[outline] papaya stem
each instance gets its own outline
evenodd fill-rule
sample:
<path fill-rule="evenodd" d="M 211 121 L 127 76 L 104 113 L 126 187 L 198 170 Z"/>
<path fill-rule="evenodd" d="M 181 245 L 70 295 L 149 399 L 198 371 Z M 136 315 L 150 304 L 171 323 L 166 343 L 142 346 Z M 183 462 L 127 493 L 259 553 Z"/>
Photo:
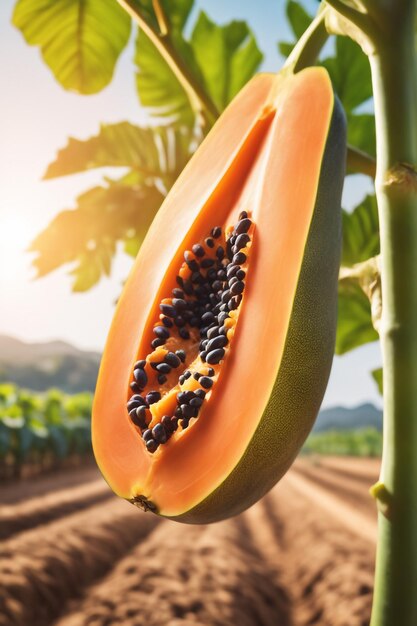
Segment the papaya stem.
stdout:
<path fill-rule="evenodd" d="M 326 7 L 322 4 L 316 16 L 296 44 L 283 67 L 295 73 L 309 66 L 314 65 L 320 52 L 327 40 L 329 36 L 326 29 L 325 20 Z"/>
<path fill-rule="evenodd" d="M 347 152 L 347 169 L 348 173 L 360 173 L 368 176 L 375 179 L 376 171 L 376 160 L 369 154 L 353 146 L 348 145 Z"/>
<path fill-rule="evenodd" d="M 326 28 L 326 14 L 328 10 L 325 3 L 322 3 L 317 14 L 309 26 L 295 45 L 292 51 L 284 64 L 283 69 L 295 73 L 300 71 L 305 68 L 315 64 L 322 48 L 329 38 L 329 34 Z M 361 173 L 374 178 L 376 171 L 376 164 L 375 159 L 368 154 L 352 146 L 348 146 L 347 153 L 347 163 L 348 171 L 356 173 Z"/>
<path fill-rule="evenodd" d="M 378 23 L 384 23 L 384 37 L 378 37 L 374 53 L 370 55 L 375 111 L 377 139 L 377 157 L 376 190 L 379 214 L 381 239 L 381 277 L 384 302 L 380 330 L 384 367 L 383 379 L 384 397 L 384 426 L 381 482 L 384 486 L 384 493 L 389 494 L 389 516 L 378 510 L 378 539 L 375 586 L 371 626 L 415 626 L 417 622 L 417 478 L 417 265 L 417 65 L 414 28 L 416 13 L 416 0 L 387 0 Z"/>
<path fill-rule="evenodd" d="M 168 20 L 163 21 L 162 12 L 157 17 L 158 23 L 161 30 L 161 35 L 153 28 L 145 18 L 140 6 L 136 0 L 117 0 L 122 7 L 132 18 L 149 39 L 173 72 L 187 95 L 191 106 L 197 116 L 203 120 L 205 124 L 210 127 L 219 116 L 220 113 L 209 95 L 176 50 L 169 35 L 169 28 Z M 165 28 L 167 30 L 166 34 L 162 33 Z M 160 6 L 158 2 L 156 6 Z"/>

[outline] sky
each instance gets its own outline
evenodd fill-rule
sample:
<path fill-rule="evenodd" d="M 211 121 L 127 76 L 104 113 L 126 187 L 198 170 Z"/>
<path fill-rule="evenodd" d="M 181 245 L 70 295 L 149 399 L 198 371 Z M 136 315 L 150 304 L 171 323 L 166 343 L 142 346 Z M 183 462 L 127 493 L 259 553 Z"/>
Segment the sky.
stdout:
<path fill-rule="evenodd" d="M 14 2 L 10 0 L 0 2 L 0 89 L 1 95 L 0 142 L 0 333 L 12 335 L 27 341 L 66 340 L 83 349 L 102 350 L 113 313 L 115 301 L 133 260 L 120 251 L 114 262 L 111 277 L 103 280 L 86 294 L 73 294 L 70 288 L 69 268 L 60 269 L 40 280 L 35 280 L 30 257 L 26 250 L 32 240 L 60 210 L 73 207 L 77 195 L 100 181 L 103 171 L 90 172 L 51 181 L 41 181 L 42 175 L 58 149 L 66 144 L 68 136 L 86 138 L 97 133 L 100 123 L 128 120 L 134 123 L 145 124 L 147 119 L 138 102 L 134 83 L 133 40 L 119 59 L 113 81 L 99 95 L 82 96 L 64 91 L 41 59 L 38 49 L 28 46 L 21 35 L 10 23 Z M 282 62 L 277 50 L 276 41 L 291 38 L 284 14 L 285 0 L 227 0 L 195 0 L 196 10 L 203 9 L 220 24 L 233 19 L 246 19 L 250 24 L 265 55 L 262 70 L 276 71 Z M 373 344 L 358 349 L 343 357 L 336 357 L 323 406 L 339 404 L 350 406 L 369 400 L 381 406 L 381 401 L 369 372 L 381 363 L 378 344 Z M 343 201 L 346 208 L 353 207 L 369 187 L 369 183 L 361 177 L 350 177 L 345 189 Z M 306 0 L 304 4 L 313 11 L 318 4 L 312 0 Z"/>

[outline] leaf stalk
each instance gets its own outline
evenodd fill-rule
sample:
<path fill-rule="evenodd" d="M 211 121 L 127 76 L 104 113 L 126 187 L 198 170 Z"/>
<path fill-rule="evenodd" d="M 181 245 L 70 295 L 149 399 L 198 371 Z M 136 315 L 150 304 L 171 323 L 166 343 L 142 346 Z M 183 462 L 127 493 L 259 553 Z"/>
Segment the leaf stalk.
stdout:
<path fill-rule="evenodd" d="M 190 70 L 175 48 L 170 37 L 169 24 L 159 2 L 156 2 L 157 9 L 161 9 L 156 15 L 161 33 L 156 32 L 146 19 L 137 1 L 138 0 L 117 0 L 124 10 L 127 11 L 132 18 L 153 44 L 175 75 L 188 97 L 191 107 L 195 111 L 197 118 L 200 118 L 206 125 L 210 127 L 218 117 L 220 113 L 212 100 L 204 88 Z"/>
<path fill-rule="evenodd" d="M 376 173 L 376 160 L 371 155 L 351 145 L 348 145 L 347 152 L 347 169 L 348 173 L 360 173 L 368 176 L 375 179 Z"/>

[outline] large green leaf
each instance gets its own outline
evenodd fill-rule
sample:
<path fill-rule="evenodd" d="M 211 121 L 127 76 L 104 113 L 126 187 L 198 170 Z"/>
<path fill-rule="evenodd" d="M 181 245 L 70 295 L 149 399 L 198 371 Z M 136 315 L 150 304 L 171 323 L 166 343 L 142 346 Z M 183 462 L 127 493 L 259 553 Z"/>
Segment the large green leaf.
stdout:
<path fill-rule="evenodd" d="M 186 127 L 162 127 L 144 128 L 136 126 L 128 122 L 121 122 L 116 124 L 102 125 L 98 134 L 85 140 L 70 138 L 67 145 L 59 151 L 57 157 L 49 166 L 44 178 L 52 178 L 84 171 L 95 168 L 111 166 L 128 167 L 142 173 L 145 179 L 157 179 L 168 175 L 177 176 L 183 168 L 191 155 L 194 134 Z"/>
<path fill-rule="evenodd" d="M 110 82 L 117 59 L 128 42 L 131 24 L 129 16 L 118 4 L 116 0 L 18 0 L 13 15 L 13 24 L 20 29 L 28 43 L 40 47 L 44 61 L 50 68 L 61 85 L 66 89 L 85 94 L 97 93 Z"/>
<path fill-rule="evenodd" d="M 205 89 L 210 95 L 218 110 L 222 111 L 231 100 L 253 75 L 256 71 L 262 59 L 262 54 L 257 46 L 255 38 L 246 23 L 241 21 L 233 21 L 224 26 L 219 26 L 209 19 L 205 13 L 201 11 L 191 37 L 191 46 L 197 63 L 204 80 Z"/>
<path fill-rule="evenodd" d="M 136 84 L 141 105 L 148 108 L 150 114 L 160 117 L 168 117 L 182 122 L 187 125 L 192 125 L 194 116 L 186 93 L 172 70 L 143 31 L 139 30 L 136 45 L 135 61 L 138 71 L 136 77 Z M 202 79 L 196 67 L 190 46 L 183 38 L 181 33 L 173 32 L 171 36 L 174 46 L 184 61 L 189 71 L 193 71 L 194 81 L 202 83 Z"/>
<path fill-rule="evenodd" d="M 312 20 L 312 18 L 299 3 L 293 0 L 288 0 L 286 8 L 286 13 L 289 24 L 296 39 L 299 39 L 310 24 Z M 279 42 L 278 47 L 279 51 L 284 57 L 288 57 L 294 47 L 295 43 Z"/>
<path fill-rule="evenodd" d="M 136 82 L 140 103 L 158 116 L 167 116 L 181 120 L 188 125 L 192 125 L 192 114 L 187 95 L 177 79 L 174 72 L 160 54 L 144 32 L 139 30 L 136 43 L 135 61 L 137 68 Z M 166 0 L 161 3 L 169 20 L 170 38 L 174 49 L 180 54 L 187 66 L 187 70 L 195 72 L 195 80 L 200 80 L 189 45 L 185 41 L 181 33 L 188 19 L 194 0 Z M 159 29 L 152 5 L 152 0 L 139 0 L 138 4 L 146 20 L 157 33 Z"/>
<path fill-rule="evenodd" d="M 312 18 L 308 12 L 300 5 L 300 3 L 293 0 L 288 0 L 286 8 L 286 12 L 287 18 L 296 39 L 299 39 L 305 31 L 309 26 L 312 20 Z"/>
<path fill-rule="evenodd" d="M 343 234 L 342 265 L 350 266 L 359 263 L 379 254 L 379 233 L 378 210 L 375 196 L 368 196 L 350 213 L 343 211 Z"/>
<path fill-rule="evenodd" d="M 155 214 L 167 193 L 189 159 L 198 142 L 198 138 L 190 129 L 183 127 L 140 128 L 126 122 L 122 123 L 102 126 L 98 135 L 85 140 L 70 139 L 68 145 L 59 152 L 55 161 L 49 166 L 46 176 L 50 178 L 105 166 L 118 166 L 132 168 L 122 177 L 115 181 L 107 179 L 105 185 L 91 189 L 80 196 L 75 209 L 61 212 L 32 244 L 30 250 L 37 254 L 34 263 L 38 276 L 43 276 L 65 264 L 72 263 L 73 291 L 85 291 L 97 283 L 103 275 L 109 275 L 117 241 L 122 242 L 127 253 L 135 257 Z"/>
<path fill-rule="evenodd" d="M 43 276 L 68 262 L 76 265 L 71 272 L 74 276 L 73 291 L 84 291 L 96 284 L 103 274 L 108 275 L 110 271 L 111 261 L 116 249 L 116 242 L 134 235 L 141 241 L 164 197 L 160 190 L 154 185 L 148 185 L 139 179 L 137 185 L 129 186 L 122 183 L 109 181 L 107 185 L 93 188 L 78 197 L 76 209 L 60 212 L 47 228 L 38 235 L 31 245 L 30 250 L 38 254 L 33 263 L 39 276 Z"/>
<path fill-rule="evenodd" d="M 377 340 L 379 336 L 374 329 L 369 298 L 361 287 L 361 283 L 354 271 L 351 278 L 345 275 L 339 283 L 339 311 L 336 352 L 340 354 L 353 349 L 365 343 Z M 379 254 L 380 245 L 378 216 L 376 198 L 372 195 L 365 198 L 351 213 L 343 211 L 343 231 L 342 264 L 345 268 L 361 263 Z"/>
<path fill-rule="evenodd" d="M 378 212 L 376 199 L 374 195 L 369 195 L 350 213 L 343 211 L 343 236 L 342 259 L 342 265 L 349 266 L 365 261 L 370 258 L 379 254 L 380 248 L 379 229 Z"/>
<path fill-rule="evenodd" d="M 171 21 L 170 43 L 192 77 L 193 83 L 199 85 L 200 90 L 205 91 L 220 113 L 233 97 L 256 71 L 262 59 L 262 55 L 250 30 L 244 22 L 234 21 L 224 26 L 218 26 L 202 12 L 199 16 L 189 39 L 184 36 L 181 20 L 171 20 L 171 7 L 168 14 Z M 149 109 L 151 114 L 170 117 L 189 125 L 193 123 L 194 113 L 187 95 L 174 72 L 145 34 L 139 30 L 137 41 L 135 59 L 138 70 L 137 75 L 137 88 L 141 104 Z"/>
<path fill-rule="evenodd" d="M 357 107 L 372 97 L 372 90 L 371 77 L 368 59 L 359 46 L 349 38 L 340 36 L 336 38 L 335 56 L 323 60 L 321 64 L 328 70 L 335 90 L 341 100 L 346 111 L 352 111 Z"/>
<path fill-rule="evenodd" d="M 375 118 L 373 114 L 360 114 L 348 113 L 347 118 L 347 139 L 349 144 L 356 147 L 372 156 L 376 157 L 376 139 Z"/>
<path fill-rule="evenodd" d="M 378 335 L 372 324 L 370 302 L 360 287 L 352 282 L 348 281 L 339 282 L 338 321 L 336 341 L 336 354 L 343 354 L 366 343 L 378 340 Z"/>

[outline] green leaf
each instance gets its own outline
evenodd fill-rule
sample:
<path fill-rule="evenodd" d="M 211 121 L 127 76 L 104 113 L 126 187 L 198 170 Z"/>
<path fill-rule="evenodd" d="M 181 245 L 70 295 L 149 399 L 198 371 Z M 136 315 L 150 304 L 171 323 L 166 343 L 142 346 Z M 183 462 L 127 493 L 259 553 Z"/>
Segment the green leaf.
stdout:
<path fill-rule="evenodd" d="M 342 265 L 350 266 L 368 259 L 379 254 L 380 248 L 379 229 L 378 212 L 376 198 L 374 195 L 369 195 L 350 213 L 343 211 L 343 235 L 342 258 Z"/>
<path fill-rule="evenodd" d="M 173 71 L 168 65 L 145 34 L 139 29 L 136 45 L 135 62 L 138 69 L 136 80 L 137 89 L 141 105 L 148 108 L 150 114 L 160 117 L 169 117 L 190 126 L 193 124 L 194 114 L 191 108 L 188 97 Z M 190 46 L 183 39 L 181 34 L 173 32 L 171 38 L 188 68 L 194 68 L 194 73 L 199 77 L 194 80 L 201 82 L 202 78 L 198 75 Z"/>
<path fill-rule="evenodd" d="M 279 42 L 278 45 L 279 52 L 285 57 L 288 57 L 294 48 L 295 44 L 293 44 L 286 42 Z"/>
<path fill-rule="evenodd" d="M 9 452 L 11 448 L 12 440 L 12 433 L 10 429 L 0 420 L 0 459 L 4 459 Z"/>
<path fill-rule="evenodd" d="M 117 240 L 123 240 L 132 232 L 142 240 L 149 226 L 164 197 L 160 190 L 153 185 L 139 184 L 133 188 L 115 180 L 107 185 L 93 188 L 78 197 L 76 209 L 63 211 L 57 215 L 47 228 L 38 235 L 31 245 L 30 251 L 38 254 L 33 262 L 39 278 L 67 263 L 76 263 L 71 273 L 75 276 L 73 287 L 74 291 L 84 291 L 96 284 L 103 274 L 109 274 L 111 261 L 116 249 L 115 244 Z"/>
<path fill-rule="evenodd" d="M 118 4 L 116 0 L 35 0 L 17 0 L 13 16 L 13 24 L 21 30 L 28 44 L 39 46 L 44 60 L 58 81 L 65 89 L 84 94 L 96 93 L 105 87 L 111 80 L 117 59 L 128 42 L 131 24 L 129 16 Z"/>
<path fill-rule="evenodd" d="M 377 368 L 379 369 L 376 369 L 371 372 L 372 376 L 378 387 L 379 392 L 382 396 L 383 394 L 383 369 L 381 368 Z"/>
<path fill-rule="evenodd" d="M 183 127 L 140 128 L 125 122 L 117 124 L 102 126 L 98 135 L 84 141 L 71 139 L 48 169 L 47 176 L 52 177 L 103 166 L 131 166 L 131 170 L 117 180 L 106 179 L 106 184 L 89 190 L 78 197 L 76 209 L 62 211 L 32 243 L 30 250 L 38 255 L 33 262 L 39 278 L 65 264 L 72 263 L 73 291 L 86 291 L 96 284 L 102 276 L 110 274 L 112 261 L 118 240 L 122 242 L 127 253 L 135 256 L 155 215 L 165 196 L 194 151 L 199 139 L 191 130 Z"/>
<path fill-rule="evenodd" d="M 208 94 L 220 112 L 256 71 L 262 59 L 262 55 L 251 32 L 246 23 L 234 21 L 224 26 L 219 26 L 210 20 L 205 13 L 201 12 L 189 39 L 183 36 L 181 20 L 173 21 L 171 7 L 167 15 L 171 21 L 170 42 L 195 82 Z M 141 104 L 149 109 L 151 114 L 170 117 L 191 126 L 195 116 L 187 95 L 175 74 L 144 33 L 139 31 L 137 40 L 135 60 L 138 69 L 137 78 L 137 88 Z"/>
<path fill-rule="evenodd" d="M 351 278 L 345 277 L 339 281 L 339 311 L 336 346 L 336 353 L 342 354 L 361 345 L 379 339 L 372 322 L 371 305 L 368 297 L 358 283 L 357 278 L 353 274 Z M 363 262 L 379 254 L 380 247 L 378 213 L 375 195 L 369 195 L 350 213 L 343 211 L 343 229 L 342 266 L 347 267 Z"/>
<path fill-rule="evenodd" d="M 349 144 L 356 147 L 372 156 L 376 157 L 376 138 L 375 119 L 373 114 L 357 114 L 349 113 L 347 116 L 347 138 Z"/>
<path fill-rule="evenodd" d="M 0 407 L 6 407 L 16 401 L 16 385 L 9 383 L 2 383 L 0 386 Z"/>
<path fill-rule="evenodd" d="M 293 0 L 289 0 L 287 4 L 286 11 L 287 16 L 288 20 L 296 39 L 299 39 L 307 28 L 308 28 L 312 20 L 312 18 L 299 3 Z"/>
<path fill-rule="evenodd" d="M 254 36 L 245 22 L 239 21 L 233 21 L 224 26 L 219 26 L 209 19 L 205 13 L 201 11 L 191 37 L 191 44 L 194 56 L 204 80 L 205 87 L 219 111 L 222 111 L 231 100 L 253 75 L 256 71 L 263 57 L 256 43 Z"/>
<path fill-rule="evenodd" d="M 24 417 L 20 416 L 15 416 L 15 417 L 8 415 L 6 415 L 2 417 L 2 423 L 10 429 L 14 430 L 18 430 L 22 429 L 25 425 L 25 422 Z"/>
<path fill-rule="evenodd" d="M 339 282 L 338 321 L 336 340 L 336 354 L 343 354 L 366 343 L 378 340 L 378 335 L 372 324 L 370 302 L 360 287 L 352 282 L 348 281 Z"/>
<path fill-rule="evenodd" d="M 296 39 L 299 39 L 310 24 L 312 20 L 312 18 L 299 3 L 293 0 L 288 0 L 286 8 L 286 13 L 289 24 Z M 278 45 L 279 52 L 285 57 L 289 56 L 293 49 L 295 44 L 287 42 L 279 42 Z"/>
<path fill-rule="evenodd" d="M 135 62 L 138 69 L 136 76 L 136 84 L 141 105 L 148 108 L 148 112 L 159 117 L 167 117 L 180 121 L 190 126 L 193 122 L 193 115 L 187 95 L 174 73 L 145 34 L 139 30 L 136 46 Z M 182 56 L 190 58 L 190 50 L 184 47 Z M 181 42 L 178 36 L 172 35 L 172 38 Z"/>
<path fill-rule="evenodd" d="M 337 36 L 336 41 L 335 56 L 323 60 L 321 64 L 328 70 L 335 90 L 347 112 L 353 111 L 357 107 L 372 97 L 372 90 L 371 77 L 368 59 L 359 46 L 348 37 L 343 37 Z"/>
<path fill-rule="evenodd" d="M 175 175 L 180 172 L 190 157 L 190 145 L 194 137 L 192 131 L 185 127 L 164 127 L 142 128 L 127 122 L 122 122 L 114 124 L 101 125 L 99 133 L 95 136 L 84 140 L 69 138 L 67 145 L 59 151 L 57 157 L 49 166 L 44 177 L 48 179 L 96 168 L 112 166 L 128 167 L 141 172 L 145 178 L 154 179 L 163 177 L 169 172 Z M 171 155 L 174 149 L 175 155 Z"/>
<path fill-rule="evenodd" d="M 112 259 L 116 251 L 115 242 L 108 240 L 104 240 L 93 250 L 88 250 L 78 256 L 78 265 L 70 272 L 74 277 L 72 288 L 73 292 L 83 292 L 92 288 L 100 279 L 103 275 L 108 276 L 110 275 Z"/>
<path fill-rule="evenodd" d="M 65 429 L 61 426 L 51 426 L 49 429 L 49 436 L 53 451 L 57 457 L 62 459 L 68 456 L 69 450 L 69 439 L 66 435 Z"/>
<path fill-rule="evenodd" d="M 20 461 L 24 461 L 28 456 L 34 441 L 34 434 L 28 426 L 24 425 L 18 432 L 18 452 Z"/>
<path fill-rule="evenodd" d="M 187 125 L 192 125 L 193 116 L 187 95 L 172 70 L 143 31 L 139 29 L 136 44 L 136 48 L 134 61 L 137 67 L 136 82 L 140 103 L 149 109 L 150 113 L 162 117 L 168 116 L 182 121 Z M 196 69 L 191 50 L 182 35 L 182 31 L 185 26 L 194 3 L 193 0 L 164 0 L 162 4 L 170 25 L 170 37 L 173 46 L 181 55 L 189 71 L 193 68 Z M 139 5 L 148 23 L 158 32 L 159 29 L 152 6 L 152 0 L 139 0 Z"/>

